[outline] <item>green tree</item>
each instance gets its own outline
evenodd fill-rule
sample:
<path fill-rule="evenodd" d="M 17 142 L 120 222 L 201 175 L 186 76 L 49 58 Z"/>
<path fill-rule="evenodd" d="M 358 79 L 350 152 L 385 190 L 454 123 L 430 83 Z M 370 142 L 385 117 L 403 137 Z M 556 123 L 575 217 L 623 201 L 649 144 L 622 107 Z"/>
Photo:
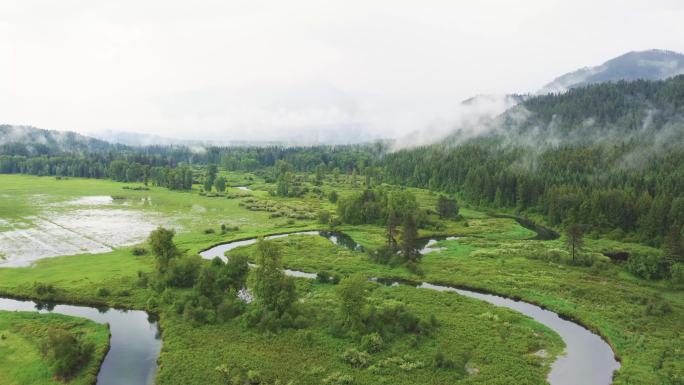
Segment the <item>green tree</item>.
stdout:
<path fill-rule="evenodd" d="M 325 177 L 326 167 L 324 163 L 321 163 L 316 167 L 315 172 L 315 184 L 319 186 L 322 185 Z"/>
<path fill-rule="evenodd" d="M 284 273 L 281 262 L 280 250 L 277 244 L 271 241 L 261 239 L 257 242 L 256 253 L 257 266 L 255 274 L 255 285 L 254 289 L 255 295 L 261 306 L 267 310 L 274 311 L 280 316 L 289 311 L 293 304 L 297 299 L 297 294 L 295 290 L 294 281 L 291 277 L 287 277 Z"/>
<path fill-rule="evenodd" d="M 672 225 L 669 231 L 663 240 L 663 245 L 662 247 L 665 261 L 669 267 L 677 263 L 684 263 L 684 247 L 682 241 L 681 231 L 679 225 Z"/>
<path fill-rule="evenodd" d="M 278 177 L 276 188 L 276 194 L 279 196 L 286 196 L 290 193 L 292 182 L 293 176 L 291 172 L 285 172 Z"/>
<path fill-rule="evenodd" d="M 581 226 L 577 224 L 570 224 L 566 229 L 566 243 L 571 250 L 572 259 L 573 263 L 575 261 L 576 253 L 582 248 L 584 243 L 583 238 L 583 231 Z"/>
<path fill-rule="evenodd" d="M 336 203 L 338 199 L 338 193 L 334 190 L 329 193 L 328 198 L 331 203 Z"/>
<path fill-rule="evenodd" d="M 167 229 L 161 226 L 150 233 L 148 240 L 152 251 L 156 258 L 157 268 L 159 272 L 165 272 L 168 267 L 171 260 L 179 254 L 178 250 L 173 240 L 175 233 L 173 229 Z"/>
<path fill-rule="evenodd" d="M 220 176 L 221 177 L 217 177 L 214 182 L 214 186 L 217 192 L 221 193 L 225 192 L 226 188 L 226 181 L 224 177 Z"/>
<path fill-rule="evenodd" d="M 458 207 L 457 203 L 455 199 L 451 199 L 443 195 L 440 195 L 437 202 L 437 210 L 440 218 L 444 219 L 448 219 L 455 218 L 458 214 Z"/>
<path fill-rule="evenodd" d="M 401 249 L 402 255 L 405 261 L 414 264 L 420 261 L 421 255 L 417 245 L 418 234 L 417 227 L 414 216 L 412 215 L 407 215 L 402 222 Z"/>
<path fill-rule="evenodd" d="M 343 325 L 348 328 L 358 331 L 363 328 L 363 315 L 367 302 L 366 298 L 367 292 L 367 280 L 362 274 L 356 274 L 349 277 L 343 278 L 336 288 L 337 295 L 340 300 L 340 314 Z"/>
<path fill-rule="evenodd" d="M 341 170 L 337 167 L 336 167 L 332 170 L 333 178 L 333 179 L 335 183 L 339 183 L 340 171 Z"/>
<path fill-rule="evenodd" d="M 212 180 L 207 178 L 204 182 L 203 185 L 204 191 L 209 192 L 213 191 L 212 190 L 213 182 Z"/>
<path fill-rule="evenodd" d="M 218 168 L 216 164 L 209 164 L 207 167 L 206 178 L 211 181 L 213 182 L 216 178 L 218 172 Z"/>

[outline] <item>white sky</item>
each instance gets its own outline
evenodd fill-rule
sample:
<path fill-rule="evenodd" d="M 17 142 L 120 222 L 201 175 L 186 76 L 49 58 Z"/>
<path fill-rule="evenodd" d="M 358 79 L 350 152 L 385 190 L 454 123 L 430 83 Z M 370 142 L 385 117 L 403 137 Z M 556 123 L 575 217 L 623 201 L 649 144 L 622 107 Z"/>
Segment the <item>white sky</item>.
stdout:
<path fill-rule="evenodd" d="M 32 125 L 43 128 L 92 132 L 109 129 L 197 139 L 275 140 L 291 136 L 336 135 L 394 137 L 431 125 L 434 121 L 449 120 L 460 101 L 475 94 L 492 93 L 533 92 L 557 76 L 580 67 L 595 65 L 628 51 L 660 48 L 684 52 L 684 2 L 677 0 L 549 0 L 353 1 L 284 1 L 58 0 L 0 0 L 0 123 Z"/>

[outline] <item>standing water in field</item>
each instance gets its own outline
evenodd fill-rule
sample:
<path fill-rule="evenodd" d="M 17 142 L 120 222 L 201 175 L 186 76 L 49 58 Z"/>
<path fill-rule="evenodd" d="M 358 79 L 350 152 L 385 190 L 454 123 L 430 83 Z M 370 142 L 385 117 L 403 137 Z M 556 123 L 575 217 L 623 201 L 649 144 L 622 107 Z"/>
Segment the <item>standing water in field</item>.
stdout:
<path fill-rule="evenodd" d="M 110 252 L 117 247 L 135 244 L 144 241 L 147 234 L 161 224 L 167 224 L 167 220 L 158 215 L 127 207 L 127 201 L 122 199 L 114 199 L 110 196 L 84 196 L 68 201 L 49 204 L 35 203 L 43 208 L 37 215 L 25 217 L 15 221 L 6 221 L 1 225 L 6 231 L 0 231 L 0 267 L 18 267 L 29 266 L 35 261 L 50 257 L 89 253 L 93 254 Z"/>
<path fill-rule="evenodd" d="M 77 317 L 87 318 L 98 323 L 108 323 L 111 335 L 110 347 L 100 368 L 97 379 L 97 385 L 150 385 L 154 384 L 157 367 L 156 361 L 161 349 L 160 333 L 157 322 L 151 319 L 147 312 L 115 309 L 97 309 L 92 307 L 57 304 L 53 305 L 43 306 L 31 301 L 22 301 L 0 297 L 0 310 L 9 311 L 37 311 L 41 313 L 54 313 Z"/>

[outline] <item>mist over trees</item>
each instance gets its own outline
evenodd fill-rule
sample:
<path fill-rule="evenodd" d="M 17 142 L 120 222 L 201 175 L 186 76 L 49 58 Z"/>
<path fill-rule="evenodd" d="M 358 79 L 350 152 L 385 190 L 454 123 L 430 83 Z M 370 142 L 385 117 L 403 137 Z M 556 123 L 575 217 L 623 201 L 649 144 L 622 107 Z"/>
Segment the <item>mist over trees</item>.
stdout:
<path fill-rule="evenodd" d="M 69 146 L 81 148 L 79 152 L 67 151 L 64 146 L 48 141 L 41 145 L 5 140 L 0 147 L 0 172 L 113 179 L 124 182 L 139 182 L 176 189 L 190 189 L 194 181 L 193 166 L 213 164 L 229 170 L 250 171 L 276 186 L 275 195 L 298 196 L 306 193 L 302 182 L 311 181 L 318 186 L 328 177 L 335 183 L 349 183 L 366 189 L 353 196 L 328 195 L 330 200 L 338 203 L 338 216 L 348 224 L 373 223 L 389 225 L 388 236 L 396 236 L 393 223 L 403 222 L 387 214 L 388 195 L 380 188 L 383 182 L 406 186 L 426 188 L 458 197 L 459 201 L 480 207 L 515 211 L 519 214 L 541 216 L 552 226 L 565 227 L 573 223 L 581 225 L 587 237 L 605 235 L 614 239 L 637 242 L 660 247 L 677 232 L 681 238 L 684 213 L 684 75 L 662 81 L 644 81 L 605 83 L 573 89 L 565 93 L 530 97 L 500 117 L 497 130 L 488 128 L 478 137 L 463 141 L 456 134 L 443 143 L 391 152 L 387 144 L 379 143 L 365 145 L 298 147 L 209 147 L 201 150 L 169 146 L 132 147 L 102 144 Z M 456 216 L 458 205 L 444 197 L 436 209 L 442 217 Z M 223 183 L 211 173 L 199 181 L 209 188 L 222 189 Z M 419 228 L 423 219 L 418 215 L 413 218 Z"/>

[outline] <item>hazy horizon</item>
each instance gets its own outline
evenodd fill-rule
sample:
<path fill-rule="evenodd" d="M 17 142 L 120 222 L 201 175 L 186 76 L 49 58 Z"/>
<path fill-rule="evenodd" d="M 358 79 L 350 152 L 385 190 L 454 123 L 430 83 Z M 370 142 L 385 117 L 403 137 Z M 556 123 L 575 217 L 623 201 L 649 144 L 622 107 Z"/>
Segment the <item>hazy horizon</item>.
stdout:
<path fill-rule="evenodd" d="M 459 102 L 478 94 L 533 93 L 561 74 L 597 64 L 627 52 L 654 49 L 684 52 L 684 6 L 677 1 L 592 2 L 532 1 L 484 1 L 453 4 L 449 2 L 330 2 L 300 1 L 284 3 L 207 1 L 200 4 L 170 1 L 131 2 L 73 1 L 52 2 L 29 0 L 0 6 L 0 122 L 90 134 L 108 130 L 156 135 L 172 139 L 270 141 L 299 139 L 310 142 L 396 138 L 418 130 L 438 130 L 462 119 Z M 482 108 L 501 109 L 506 105 L 495 102 Z"/>

